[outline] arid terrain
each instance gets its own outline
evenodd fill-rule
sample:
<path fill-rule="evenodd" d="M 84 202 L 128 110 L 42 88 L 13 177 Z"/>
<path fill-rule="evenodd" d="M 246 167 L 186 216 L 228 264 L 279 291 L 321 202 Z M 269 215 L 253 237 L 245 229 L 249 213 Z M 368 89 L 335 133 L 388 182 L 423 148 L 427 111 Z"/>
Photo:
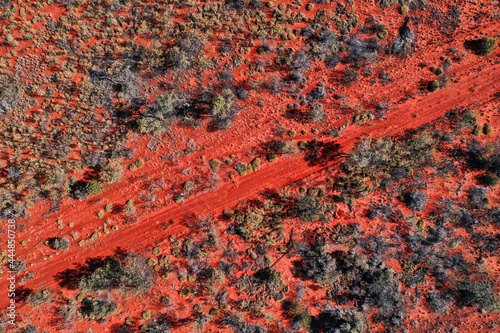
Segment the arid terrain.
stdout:
<path fill-rule="evenodd" d="M 287 1 L 235 0 L 216 1 L 78 0 L 0 0 L 0 216 L 0 332 L 248 332 L 362 333 L 367 332 L 498 332 L 500 328 L 500 47 L 500 2 L 496 0 L 385 0 Z"/>

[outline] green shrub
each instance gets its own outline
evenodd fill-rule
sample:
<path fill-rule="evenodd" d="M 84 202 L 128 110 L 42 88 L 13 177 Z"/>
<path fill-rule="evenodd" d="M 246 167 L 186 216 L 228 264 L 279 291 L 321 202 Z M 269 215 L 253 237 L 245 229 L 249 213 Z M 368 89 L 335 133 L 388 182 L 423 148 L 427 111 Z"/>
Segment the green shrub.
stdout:
<path fill-rule="evenodd" d="M 233 92 L 229 89 L 224 89 L 220 95 L 216 95 L 212 100 L 212 103 L 210 109 L 210 114 L 217 120 L 223 120 L 229 118 L 231 114 L 230 113 L 232 109 L 234 101 L 234 96 Z"/>
<path fill-rule="evenodd" d="M 193 311 L 198 314 L 202 312 L 203 310 L 202 306 L 200 305 L 202 304 L 195 304 L 193 307 Z"/>
<path fill-rule="evenodd" d="M 104 188 L 104 185 L 100 182 L 96 180 L 92 180 L 87 183 L 85 187 L 87 193 L 92 195 L 96 195 L 100 193 L 101 193 Z"/>
<path fill-rule="evenodd" d="M 171 118 L 175 117 L 176 105 L 180 99 L 178 95 L 174 93 L 159 95 L 155 101 L 154 106 L 150 106 L 145 114 L 141 118 L 137 120 L 137 126 L 140 133 L 153 134 L 159 135 L 165 131 L 167 126 Z"/>
<path fill-rule="evenodd" d="M 145 134 L 154 134 L 158 135 L 162 134 L 165 130 L 165 128 L 163 122 L 158 119 L 149 116 L 145 116 L 137 120 L 137 127 L 139 132 Z"/>
<path fill-rule="evenodd" d="M 194 183 L 191 181 L 187 181 L 185 182 L 184 182 L 183 186 L 184 190 L 189 191 L 193 189 L 194 187 Z"/>
<path fill-rule="evenodd" d="M 216 308 L 212 308 L 211 310 L 210 308 L 209 315 L 212 317 L 217 317 L 219 315 L 220 311 L 220 310 Z"/>
<path fill-rule="evenodd" d="M 444 73 L 443 68 L 439 67 L 432 67 L 431 70 L 433 73 L 439 76 L 443 74 Z"/>
<path fill-rule="evenodd" d="M 269 143 L 269 149 L 274 152 L 278 154 L 295 154 L 297 151 L 297 147 L 295 141 L 283 140 L 276 140 Z"/>
<path fill-rule="evenodd" d="M 492 37 L 485 37 L 475 42 L 477 43 L 476 44 L 476 49 L 478 54 L 481 55 L 487 55 L 491 54 L 495 50 L 498 45 L 498 41 L 496 38 Z"/>

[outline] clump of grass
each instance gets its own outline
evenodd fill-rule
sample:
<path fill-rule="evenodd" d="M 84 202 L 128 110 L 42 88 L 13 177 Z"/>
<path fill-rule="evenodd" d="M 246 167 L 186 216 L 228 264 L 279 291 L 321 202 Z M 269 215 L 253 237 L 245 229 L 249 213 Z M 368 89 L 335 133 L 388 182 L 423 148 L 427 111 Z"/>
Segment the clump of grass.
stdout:
<path fill-rule="evenodd" d="M 197 304 L 193 305 L 193 311 L 198 314 L 202 313 L 203 309 L 201 305 L 202 304 Z"/>
<path fill-rule="evenodd" d="M 254 171 L 259 170 L 261 165 L 261 161 L 260 158 L 254 158 L 256 159 L 252 160 L 251 164 L 252 168 Z"/>
<path fill-rule="evenodd" d="M 64 251 L 68 249 L 70 244 L 69 240 L 63 237 L 61 238 L 57 237 L 59 238 L 53 238 L 47 239 L 44 244 L 50 247 L 55 250 L 59 250 Z"/>
<path fill-rule="evenodd" d="M 123 211 L 127 216 L 131 216 L 135 214 L 136 210 L 136 208 L 133 200 L 129 199 L 130 200 L 127 200 L 126 204 L 123 210 Z"/>
<path fill-rule="evenodd" d="M 151 311 L 149 310 L 144 311 L 142 312 L 141 316 L 144 320 L 148 320 L 151 319 Z"/>
<path fill-rule="evenodd" d="M 386 30 L 382 30 L 378 32 L 377 33 L 377 37 L 381 40 L 382 40 L 388 37 L 388 32 Z"/>
<path fill-rule="evenodd" d="M 137 169 L 142 168 L 145 164 L 144 160 L 141 158 L 137 160 L 129 166 L 129 170 L 133 171 Z"/>
<path fill-rule="evenodd" d="M 439 67 L 431 67 L 430 71 L 439 76 L 443 74 L 444 73 L 443 68 Z"/>
<path fill-rule="evenodd" d="M 275 153 L 268 153 L 266 157 L 268 162 L 273 163 L 277 161 L 277 154 Z"/>
<path fill-rule="evenodd" d="M 237 171 L 240 176 L 244 176 L 250 172 L 252 171 L 252 165 L 244 162 L 240 162 L 235 166 L 235 170 Z"/>
<path fill-rule="evenodd" d="M 429 82 L 428 86 L 428 90 L 431 92 L 435 92 L 440 89 L 440 84 L 438 80 L 433 80 Z"/>
<path fill-rule="evenodd" d="M 183 188 L 187 191 L 189 191 L 193 189 L 194 187 L 194 183 L 191 181 L 187 181 L 183 184 Z"/>
<path fill-rule="evenodd" d="M 214 172 L 217 172 L 219 170 L 221 163 L 221 161 L 217 159 L 213 159 L 209 161 L 209 165 Z"/>
<path fill-rule="evenodd" d="M 482 130 L 485 135 L 491 135 L 493 132 L 493 128 L 491 124 L 485 124 Z"/>
<path fill-rule="evenodd" d="M 472 134 L 476 136 L 480 134 L 483 130 L 482 126 L 478 125 L 476 125 L 473 130 L 472 133 Z"/>
<path fill-rule="evenodd" d="M 216 317 L 220 314 L 220 310 L 216 308 L 212 308 L 211 310 L 210 308 L 209 315 L 212 317 Z"/>

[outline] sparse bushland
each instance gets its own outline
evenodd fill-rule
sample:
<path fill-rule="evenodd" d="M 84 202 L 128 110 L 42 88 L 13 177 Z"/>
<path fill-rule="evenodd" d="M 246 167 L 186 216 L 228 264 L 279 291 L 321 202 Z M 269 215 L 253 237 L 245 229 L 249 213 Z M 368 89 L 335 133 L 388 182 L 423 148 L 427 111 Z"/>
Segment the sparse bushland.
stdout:
<path fill-rule="evenodd" d="M 3 149 L 10 158 L 0 168 L 4 177 L 0 193 L 2 217 L 25 216 L 23 200 L 33 203 L 41 196 L 57 203 L 67 191 L 78 200 L 102 192 L 102 183 L 120 180 L 123 171 L 115 162 L 132 167 L 129 148 L 124 148 L 131 129 L 147 135 L 175 134 L 174 122 L 179 118 L 181 125 L 198 126 L 206 116 L 212 116 L 218 129 L 226 129 L 237 111 L 235 98 L 252 101 L 264 81 L 268 92 L 298 99 L 291 107 L 304 109 L 305 121 L 316 119 L 318 102 L 330 103 L 330 93 L 335 88 L 342 103 L 352 103 L 329 79 L 327 85 L 310 86 L 310 69 L 346 66 L 344 83 L 366 80 L 373 73 L 363 67 L 376 59 L 389 44 L 389 52 L 403 56 L 411 54 L 418 33 L 431 17 L 423 11 L 431 6 L 425 1 L 378 1 L 383 8 L 401 3 L 400 13 L 405 13 L 408 6 L 417 29 L 413 32 L 406 20 L 394 42 L 392 26 L 365 29 L 351 1 L 334 3 L 331 11 L 324 2 L 262 5 L 260 1 L 228 0 L 220 4 L 168 1 L 164 4 L 124 1 L 73 1 L 57 2 L 58 10 L 39 17 L 41 29 L 21 28 L 15 15 L 32 15 L 30 6 L 38 10 L 46 3 L 27 1 L 9 5 L 1 0 L 2 18 L 13 22 L 4 24 L 5 46 L 8 52 L 0 78 L 0 107 L 3 142 L 13 145 Z M 363 312 L 372 311 L 370 319 L 406 329 L 404 305 L 419 306 L 421 291 L 414 287 L 428 282 L 431 287 L 454 286 L 454 279 L 481 267 L 480 260 L 470 262 L 460 255 L 469 251 L 482 258 L 498 254 L 496 231 L 500 215 L 494 202 L 483 205 L 492 189 L 469 190 L 455 206 L 445 202 L 449 197 L 438 198 L 438 204 L 450 208 L 444 213 L 419 193 L 440 174 L 460 174 L 470 167 L 492 177 L 481 185 L 491 187 L 499 175 L 497 146 L 477 143 L 458 149 L 456 132 L 475 125 L 475 118 L 470 115 L 460 116 L 452 127 L 432 128 L 424 133 L 419 129 L 403 137 L 359 143 L 342 166 L 341 176 L 330 182 L 326 191 L 318 189 L 325 184 L 302 184 L 304 190 L 297 194 L 295 187 L 266 191 L 265 198 L 244 202 L 210 228 L 211 235 L 196 236 L 190 224 L 190 238 L 172 242 L 172 263 L 158 258 L 141 260 L 136 269 L 128 258 L 116 264 L 96 262 L 74 275 L 67 273 L 64 286 L 78 280 L 87 293 L 99 293 L 99 297 L 78 295 L 82 314 L 108 330 L 106 319 L 119 308 L 104 299 L 116 289 L 148 289 L 156 270 L 163 280 L 157 284 L 175 288 L 184 299 L 171 295 L 171 301 L 162 301 L 166 316 L 147 313 L 125 319 L 127 325 L 109 328 L 124 331 L 167 332 L 169 322 L 177 329 L 218 330 L 217 325 L 229 326 L 238 332 L 253 332 L 298 330 L 353 332 L 365 332 L 370 325 Z M 495 284 L 464 281 L 453 290 L 464 305 L 495 310 Z M 308 162 L 343 161 L 334 151 L 335 146 L 324 144 L 325 123 L 310 131 L 318 140 L 298 143 Z M 281 140 L 266 151 L 268 162 L 275 162 L 280 154 L 298 154 L 296 141 Z M 360 233 L 354 224 L 364 217 L 362 207 L 356 206 L 358 196 L 378 202 L 368 212 L 374 223 Z M 452 31 L 461 11 L 457 5 L 434 10 Z M 435 311 L 441 312 L 451 301 L 441 294 L 425 297 Z M 251 84 L 233 76 L 231 71 L 246 65 L 256 78 Z M 180 318 L 183 309 L 195 302 L 203 305 L 199 316 Z M 231 289 L 237 280 L 246 291 L 231 293 L 214 281 L 224 280 Z M 239 165 L 242 174 L 259 168 L 258 159 Z M 404 272 L 395 274 L 385 266 L 384 262 L 400 263 Z M 31 50 L 42 56 L 31 65 L 22 55 Z M 403 203 L 391 200 L 400 193 L 413 215 L 405 217 Z M 85 175 L 89 172 L 99 184 L 75 176 L 67 183 L 68 174 Z M 135 215 L 135 206 L 129 201 L 123 210 L 126 215 Z M 22 51 L 10 49 L 21 42 L 34 43 Z M 186 199 L 185 192 L 174 195 L 176 203 Z M 329 167 L 327 177 L 336 177 L 338 169 Z M 392 73 L 379 76 L 383 83 L 391 81 Z M 183 183 L 184 190 L 192 192 L 194 183 Z M 308 246 L 313 240 L 325 246 L 321 249 Z M 15 268 L 26 269 L 26 263 L 16 261 Z M 444 72 L 451 60 L 442 57 Z M 354 122 L 362 124 L 366 115 L 359 115 Z M 283 286 L 286 277 L 298 283 Z M 282 315 L 274 300 L 283 302 Z M 74 162 L 73 155 L 81 154 L 83 160 Z M 181 94 L 188 76 L 190 87 Z M 445 78 L 437 80 L 440 88 L 445 86 Z M 284 156 L 277 168 L 292 158 Z M 453 255 L 446 248 L 460 247 Z M 454 232 L 465 229 L 458 240 Z M 330 308 L 330 304 L 340 304 L 342 308 Z M 333 223 L 338 214 L 344 220 Z M 40 69 L 49 66 L 49 75 Z"/>
<path fill-rule="evenodd" d="M 27 297 L 26 302 L 32 306 L 32 307 L 36 307 L 42 304 L 49 302 L 53 299 L 53 297 L 48 289 L 43 290 L 32 294 Z"/>
<path fill-rule="evenodd" d="M 479 177 L 479 180 L 483 186 L 491 187 L 495 187 L 496 186 L 500 183 L 500 177 L 496 175 L 491 173 L 486 173 L 488 174 L 482 175 L 483 176 Z"/>
<path fill-rule="evenodd" d="M 477 187 L 470 187 L 468 191 L 468 202 L 472 209 L 477 210 L 481 210 L 488 209 L 490 206 L 490 201 L 487 195 L 487 190 L 483 187 L 475 186 Z"/>
<path fill-rule="evenodd" d="M 399 282 L 395 279 L 395 273 L 386 268 L 381 263 L 378 267 L 369 265 L 368 259 L 362 254 L 353 251 L 346 253 L 339 251 L 331 253 L 326 252 L 322 245 L 317 245 L 310 251 L 305 253 L 302 269 L 304 277 L 312 279 L 317 283 L 326 285 L 334 286 L 340 282 L 346 286 L 343 297 L 355 297 L 364 303 L 368 306 L 379 308 L 382 320 L 386 320 L 395 326 L 401 325 L 404 320 L 405 308 L 404 300 L 401 294 Z M 359 290 L 354 286 L 364 285 L 363 291 Z"/>
<path fill-rule="evenodd" d="M 325 207 L 324 200 L 324 191 L 320 189 L 309 189 L 308 193 L 298 198 L 297 203 L 297 214 L 299 218 L 307 222 L 318 221 L 324 218 Z"/>

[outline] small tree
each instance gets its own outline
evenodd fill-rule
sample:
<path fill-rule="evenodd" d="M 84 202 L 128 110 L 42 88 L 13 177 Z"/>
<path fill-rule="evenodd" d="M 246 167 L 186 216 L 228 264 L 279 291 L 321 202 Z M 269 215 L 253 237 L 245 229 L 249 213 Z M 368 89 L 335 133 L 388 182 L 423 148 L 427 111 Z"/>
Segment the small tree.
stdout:
<path fill-rule="evenodd" d="M 234 96 L 233 92 L 229 89 L 224 89 L 220 95 L 216 95 L 212 100 L 212 104 L 210 108 L 210 114 L 217 120 L 224 120 L 230 117 L 230 113 L 232 109 L 234 101 Z"/>

